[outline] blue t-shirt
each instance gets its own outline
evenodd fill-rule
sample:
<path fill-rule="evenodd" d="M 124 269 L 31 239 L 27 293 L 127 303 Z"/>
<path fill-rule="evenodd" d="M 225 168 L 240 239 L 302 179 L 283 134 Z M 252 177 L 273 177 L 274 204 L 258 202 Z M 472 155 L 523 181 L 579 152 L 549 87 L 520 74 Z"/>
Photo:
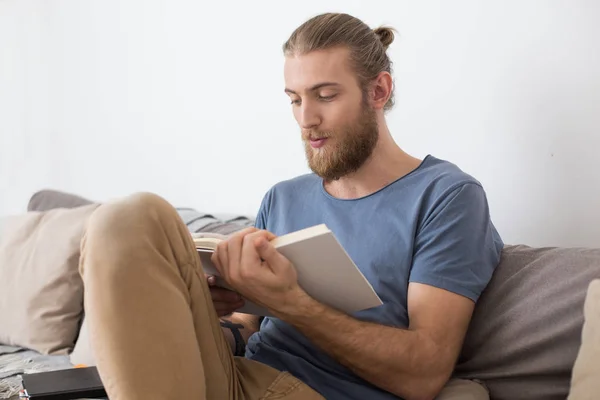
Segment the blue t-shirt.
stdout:
<path fill-rule="evenodd" d="M 499 261 L 503 243 L 490 218 L 486 195 L 480 183 L 453 164 L 428 155 L 417 169 L 370 195 L 357 199 L 344 200 L 333 197 L 324 190 L 322 179 L 313 173 L 276 184 L 264 197 L 257 218 L 256 226 L 280 235 L 323 223 L 332 231 L 383 301 L 384 305 L 352 314 L 357 319 L 403 328 L 408 328 L 407 291 L 409 282 L 417 282 L 445 289 L 476 301 L 490 279 Z M 328 399 L 391 399 L 396 397 L 364 380 L 326 354 L 292 326 L 276 318 L 264 318 L 259 331 L 250 338 L 247 348 L 246 357 L 293 374 Z"/>

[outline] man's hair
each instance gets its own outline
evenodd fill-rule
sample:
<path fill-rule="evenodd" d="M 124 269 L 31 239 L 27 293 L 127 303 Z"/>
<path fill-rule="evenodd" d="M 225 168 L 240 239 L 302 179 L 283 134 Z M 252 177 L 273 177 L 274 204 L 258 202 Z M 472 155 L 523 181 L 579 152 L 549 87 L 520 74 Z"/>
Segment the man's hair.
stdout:
<path fill-rule="evenodd" d="M 394 39 L 393 29 L 388 27 L 380 27 L 373 30 L 360 19 L 344 13 L 325 13 L 309 19 L 297 28 L 283 46 L 283 51 L 285 56 L 306 54 L 313 51 L 339 47 L 347 47 L 350 51 L 350 60 L 354 69 L 358 76 L 359 83 L 364 94 L 369 83 L 383 71 L 392 74 L 392 63 L 386 53 L 387 49 Z M 394 103 L 393 89 L 390 98 L 383 108 L 387 111 L 392 108 Z"/>

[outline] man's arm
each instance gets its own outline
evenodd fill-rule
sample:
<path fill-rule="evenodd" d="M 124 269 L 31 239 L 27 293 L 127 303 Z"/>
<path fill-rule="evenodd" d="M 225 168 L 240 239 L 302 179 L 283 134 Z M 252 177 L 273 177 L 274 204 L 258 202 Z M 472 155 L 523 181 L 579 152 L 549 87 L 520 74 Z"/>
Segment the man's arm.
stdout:
<path fill-rule="evenodd" d="M 299 296 L 296 304 L 280 312 L 278 317 L 294 326 L 324 351 L 367 381 L 405 399 L 433 399 L 443 387 L 453 371 L 474 307 L 474 302 L 466 297 L 435 287 L 411 282 L 408 289 L 408 311 L 410 324 L 408 330 L 360 321 L 320 303 L 304 293 Z"/>
<path fill-rule="evenodd" d="M 221 276 L 244 297 L 266 307 L 278 317 L 294 326 L 318 346 L 366 380 L 392 393 L 407 399 L 433 399 L 445 384 L 451 374 L 462 344 L 474 307 L 474 301 L 459 294 L 429 285 L 410 282 L 406 299 L 410 326 L 406 329 L 385 326 L 357 320 L 322 304 L 311 298 L 299 285 L 296 271 L 291 262 L 276 250 L 270 242 L 274 235 L 265 231 L 243 231 L 219 245 L 213 257 L 213 261 Z M 443 268 L 447 275 L 458 276 L 463 282 L 476 274 L 472 271 L 482 269 L 491 274 L 488 259 L 473 256 L 461 261 L 462 249 L 479 249 L 479 241 L 464 240 L 463 235 L 454 235 L 469 246 L 456 247 L 459 254 L 437 251 L 447 248 L 448 244 L 418 247 L 419 261 L 413 263 L 413 280 L 429 280 L 427 265 L 435 265 L 437 269 Z M 471 290 L 473 295 L 477 296 L 477 290 Z M 480 235 L 480 230 L 470 229 Z M 486 263 L 478 269 L 479 262 Z"/>

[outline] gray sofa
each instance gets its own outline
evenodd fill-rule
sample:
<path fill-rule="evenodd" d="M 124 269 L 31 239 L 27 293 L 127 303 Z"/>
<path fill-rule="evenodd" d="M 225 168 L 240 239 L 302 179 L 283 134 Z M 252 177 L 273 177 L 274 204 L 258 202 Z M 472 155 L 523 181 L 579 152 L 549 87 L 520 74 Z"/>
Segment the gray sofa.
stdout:
<path fill-rule="evenodd" d="M 492 399 L 566 399 L 570 391 L 573 366 L 581 346 L 584 302 L 590 282 L 600 277 L 600 249 L 568 248 L 534 248 L 522 245 L 514 246 L 505 246 L 501 261 L 491 281 L 478 302 L 473 317 L 456 370 L 456 377 L 481 379 L 488 388 Z M 597 397 L 590 393 L 591 398 L 600 398 L 600 393 Z"/>
<path fill-rule="evenodd" d="M 534 248 L 523 245 L 506 245 L 501 261 L 489 285 L 478 302 L 455 372 L 455 377 L 479 381 L 488 389 L 491 399 L 530 400 L 541 399 L 546 400 L 567 398 L 571 389 L 573 367 L 581 348 L 584 319 L 583 309 L 589 283 L 600 278 L 600 249 L 568 248 Z M 72 367 L 73 354 L 47 355 L 18 347 L 0 346 L 0 399 L 13 394 L 19 381 L 18 372 Z M 179 208 L 179 213 L 192 232 L 209 231 L 227 234 L 252 224 L 252 218 L 241 216 L 217 216 L 204 214 L 188 208 Z M 78 207 L 92 202 L 78 196 L 44 189 L 33 195 L 27 207 L 27 211 L 42 211 L 62 207 Z M 72 343 L 75 349 L 82 337 Z M 589 398 L 595 398 L 595 393 L 589 393 Z"/>

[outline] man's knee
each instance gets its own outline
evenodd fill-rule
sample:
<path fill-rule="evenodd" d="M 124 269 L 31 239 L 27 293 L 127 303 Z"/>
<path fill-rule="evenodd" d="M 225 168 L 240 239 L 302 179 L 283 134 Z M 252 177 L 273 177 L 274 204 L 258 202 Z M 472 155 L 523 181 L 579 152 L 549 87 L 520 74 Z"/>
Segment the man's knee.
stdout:
<path fill-rule="evenodd" d="M 161 197 L 152 193 L 141 192 L 126 197 L 103 204 L 94 211 L 89 220 L 87 226 L 87 232 L 88 236 L 105 236 L 112 237 L 122 235 L 135 235 L 137 232 L 146 230 L 159 223 L 165 218 L 170 218 L 173 214 L 173 207 L 165 200 Z"/>
<path fill-rule="evenodd" d="M 167 226 L 173 223 L 173 219 L 178 217 L 176 210 L 165 200 L 157 195 L 149 193 L 137 193 L 127 197 L 102 204 L 93 212 L 88 221 L 81 247 L 82 253 L 80 264 L 80 274 L 88 274 L 93 265 L 101 266 L 102 273 L 118 276 L 122 273 L 120 261 L 125 257 L 132 257 L 139 248 L 154 243 L 162 243 L 168 235 Z M 103 262 L 88 263 L 89 259 Z"/>

